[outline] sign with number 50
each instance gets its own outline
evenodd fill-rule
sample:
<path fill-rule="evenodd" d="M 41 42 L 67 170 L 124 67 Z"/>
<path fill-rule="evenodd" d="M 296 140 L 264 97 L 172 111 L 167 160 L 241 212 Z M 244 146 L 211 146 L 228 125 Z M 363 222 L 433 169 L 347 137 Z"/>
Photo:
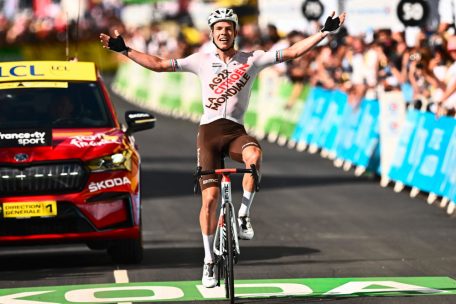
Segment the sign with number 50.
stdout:
<path fill-rule="evenodd" d="M 428 17 L 429 13 L 429 6 L 426 0 L 401 0 L 398 5 L 397 10 L 397 15 L 400 21 L 406 26 L 419 26 L 424 24 Z"/>

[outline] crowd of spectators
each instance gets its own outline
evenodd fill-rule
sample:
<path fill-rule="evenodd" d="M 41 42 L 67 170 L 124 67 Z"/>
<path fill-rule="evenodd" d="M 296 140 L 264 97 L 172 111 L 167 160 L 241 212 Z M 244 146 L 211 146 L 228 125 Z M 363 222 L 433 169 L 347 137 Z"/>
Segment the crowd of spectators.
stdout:
<path fill-rule="evenodd" d="M 276 72 L 288 77 L 294 86 L 293 93 L 286 107 L 292 109 L 294 101 L 305 83 L 322 86 L 329 89 L 340 89 L 348 94 L 350 104 L 357 107 L 364 98 L 376 98 L 380 92 L 402 91 L 408 105 L 444 114 L 454 115 L 456 103 L 456 37 L 448 34 L 448 27 L 440 27 L 432 32 L 422 29 L 416 37 L 414 45 L 407 45 L 404 32 L 393 32 L 388 29 L 380 29 L 371 34 L 351 36 L 343 27 L 339 32 L 300 58 L 275 67 Z M 163 22 L 132 28 L 125 27 L 120 20 L 121 4 L 115 5 L 116 1 L 100 1 L 86 9 L 80 18 L 78 31 L 81 39 L 97 37 L 100 32 L 109 32 L 114 28 L 120 29 L 131 48 L 169 58 L 181 58 L 201 49 L 210 51 L 213 47 L 208 30 L 202 31 L 192 28 L 192 22 L 187 22 L 183 25 L 173 21 Z M 36 18 L 27 9 L 10 21 L 0 12 L 0 45 L 11 45 L 27 42 L 39 42 L 45 40 L 62 40 L 67 31 L 65 17 L 57 8 L 52 16 Z M 310 34 L 297 30 L 281 34 L 272 23 L 262 29 L 255 23 L 241 24 L 236 46 L 242 50 L 261 49 L 265 50 L 278 49 L 288 46 Z"/>
<path fill-rule="evenodd" d="M 407 106 L 454 116 L 456 105 L 456 70 L 456 36 L 451 36 L 445 31 L 430 32 L 423 29 L 417 34 L 414 45 L 407 45 L 405 32 L 393 32 L 388 29 L 380 29 L 369 35 L 350 36 L 344 28 L 300 58 L 273 67 L 278 73 L 288 77 L 294 87 L 286 108 L 292 108 L 305 83 L 322 86 L 329 89 L 340 89 L 348 94 L 349 103 L 356 108 L 363 99 L 375 99 L 383 92 L 402 91 Z M 187 27 L 153 24 L 146 27 L 137 28 L 129 31 L 126 37 L 133 48 L 155 54 L 167 58 L 181 58 L 199 50 L 212 50 L 214 46 L 210 40 L 209 31 L 193 31 Z M 294 30 L 288 33 L 280 33 L 274 25 L 270 24 L 264 29 L 255 24 L 241 24 L 236 42 L 238 49 L 246 51 L 260 49 L 267 50 L 284 48 L 309 35 L 310 33 Z"/>
<path fill-rule="evenodd" d="M 62 42 L 66 41 L 67 37 L 71 40 L 78 39 L 82 41 L 95 39 L 100 31 L 105 31 L 113 25 L 121 25 L 120 15 L 122 7 L 121 1 L 112 0 L 96 1 L 89 1 L 85 7 L 81 8 L 80 16 L 74 16 L 68 15 L 68 10 L 61 4 L 67 2 L 72 6 L 76 5 L 76 12 L 78 1 L 73 0 L 63 1 L 60 3 L 51 2 L 44 8 L 45 12 L 39 12 L 31 7 L 15 8 L 14 13 L 9 14 L 5 6 L 0 12 L 0 46 L 5 47 L 12 47 L 24 44 L 50 42 L 58 41 Z"/>

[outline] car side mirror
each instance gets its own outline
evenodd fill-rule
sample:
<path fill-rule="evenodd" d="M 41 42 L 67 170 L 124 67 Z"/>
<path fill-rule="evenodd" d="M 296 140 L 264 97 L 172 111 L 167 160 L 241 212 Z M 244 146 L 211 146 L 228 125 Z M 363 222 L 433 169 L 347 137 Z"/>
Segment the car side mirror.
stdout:
<path fill-rule="evenodd" d="M 129 135 L 136 132 L 140 131 L 154 128 L 156 119 L 152 114 L 146 112 L 138 111 L 127 111 L 125 114 L 125 120 L 127 124 L 127 128 L 126 133 Z"/>

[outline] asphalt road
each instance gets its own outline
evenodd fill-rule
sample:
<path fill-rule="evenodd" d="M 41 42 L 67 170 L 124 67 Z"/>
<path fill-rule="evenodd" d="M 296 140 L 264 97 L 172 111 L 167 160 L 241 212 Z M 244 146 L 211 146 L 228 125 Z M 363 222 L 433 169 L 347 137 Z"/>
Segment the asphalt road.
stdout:
<path fill-rule="evenodd" d="M 255 234 L 254 240 L 241 242 L 240 262 L 235 266 L 236 280 L 255 280 L 302 279 L 317 282 L 316 278 L 325 278 L 329 286 L 336 287 L 339 278 L 383 278 L 381 287 L 370 285 L 362 291 L 389 288 L 388 283 L 399 278 L 421 278 L 422 282 L 435 282 L 432 288 L 452 293 L 456 287 L 440 286 L 434 277 L 456 278 L 456 220 L 445 215 L 444 211 L 434 206 L 428 206 L 423 198 L 410 198 L 407 193 L 396 193 L 390 188 L 381 188 L 375 178 L 367 176 L 358 177 L 333 166 L 332 162 L 319 156 L 292 150 L 262 141 L 264 151 L 262 188 L 255 198 L 251 213 Z M 157 115 L 156 129 L 137 133 L 136 138 L 142 157 L 142 185 L 145 251 L 144 262 L 139 265 L 115 265 L 104 252 L 91 251 L 82 246 L 4 248 L 0 253 L 0 290 L 14 288 L 92 284 L 121 283 L 122 279 L 115 277 L 116 271 L 133 283 L 147 282 L 196 281 L 201 279 L 203 252 L 198 220 L 200 197 L 194 195 L 192 173 L 196 162 L 195 145 L 197 125 L 188 121 L 178 120 Z M 322 294 L 300 297 L 239 299 L 239 303 L 456 303 L 456 295 L 444 295 L 415 291 L 402 294 L 354 293 L 355 297 L 336 297 Z M 119 116 L 127 109 L 136 108 L 113 94 Z M 234 178 L 234 197 L 241 199 L 240 178 Z M 315 283 L 317 287 L 327 283 Z M 421 285 L 412 280 L 413 285 Z"/>

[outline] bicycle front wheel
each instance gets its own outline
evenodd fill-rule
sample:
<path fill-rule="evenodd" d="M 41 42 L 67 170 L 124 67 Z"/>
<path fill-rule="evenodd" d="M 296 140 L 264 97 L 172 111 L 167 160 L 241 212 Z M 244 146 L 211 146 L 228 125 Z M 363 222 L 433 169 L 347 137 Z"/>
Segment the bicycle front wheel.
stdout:
<path fill-rule="evenodd" d="M 234 303 L 234 297 L 235 299 L 234 290 L 234 249 L 233 230 L 232 223 L 233 211 L 230 203 L 226 203 L 225 206 L 225 219 L 224 219 L 226 231 L 226 246 L 227 254 L 225 260 L 225 281 L 226 297 L 230 299 L 230 303 Z"/>

